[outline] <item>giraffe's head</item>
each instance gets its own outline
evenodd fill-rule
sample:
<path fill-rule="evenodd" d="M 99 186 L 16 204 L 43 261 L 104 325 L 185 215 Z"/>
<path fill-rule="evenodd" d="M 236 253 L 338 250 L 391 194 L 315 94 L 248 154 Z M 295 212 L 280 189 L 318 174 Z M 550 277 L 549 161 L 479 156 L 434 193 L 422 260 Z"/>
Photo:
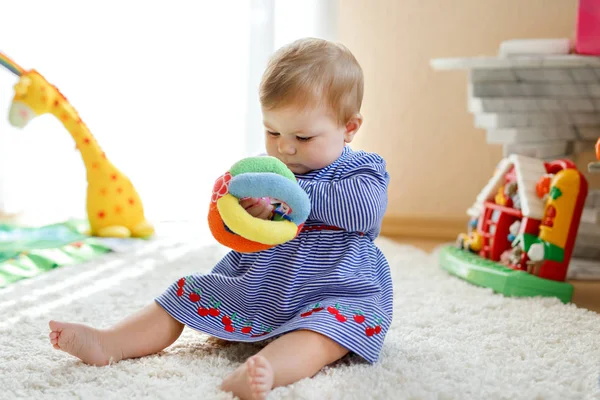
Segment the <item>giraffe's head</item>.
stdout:
<path fill-rule="evenodd" d="M 60 93 L 39 74 L 34 70 L 23 73 L 14 88 L 15 93 L 9 113 L 9 122 L 14 126 L 20 128 L 24 127 L 35 117 L 49 112 L 51 108 L 59 99 Z"/>

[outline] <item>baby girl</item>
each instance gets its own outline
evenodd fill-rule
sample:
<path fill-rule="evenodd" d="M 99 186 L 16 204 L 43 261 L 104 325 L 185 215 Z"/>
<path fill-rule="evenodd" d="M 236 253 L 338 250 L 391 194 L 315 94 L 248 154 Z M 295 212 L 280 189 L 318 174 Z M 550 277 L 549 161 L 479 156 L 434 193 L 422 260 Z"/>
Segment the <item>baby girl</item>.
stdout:
<path fill-rule="evenodd" d="M 386 210 L 389 178 L 384 160 L 377 154 L 352 150 L 349 146 L 364 121 L 360 113 L 363 94 L 363 72 L 354 56 L 344 46 L 323 40 L 310 38 L 296 41 L 277 51 L 269 62 L 260 86 L 260 99 L 264 123 L 266 152 L 287 165 L 311 200 L 311 213 L 301 232 L 295 239 L 270 249 L 254 253 L 229 252 L 208 274 L 194 274 L 180 278 L 143 309 L 110 328 L 99 329 L 79 324 L 50 321 L 50 341 L 54 348 L 65 351 L 89 364 L 100 365 L 157 353 L 176 341 L 185 326 L 228 341 L 253 342 L 271 339 L 264 347 L 223 380 L 220 388 L 244 399 L 264 399 L 272 388 L 287 385 L 313 375 L 351 351 L 370 363 L 377 361 L 392 318 L 393 290 L 388 262 L 374 242 L 380 231 L 382 218 Z M 267 219 L 273 215 L 273 205 L 261 199 L 244 199 L 241 204 L 255 217 Z"/>

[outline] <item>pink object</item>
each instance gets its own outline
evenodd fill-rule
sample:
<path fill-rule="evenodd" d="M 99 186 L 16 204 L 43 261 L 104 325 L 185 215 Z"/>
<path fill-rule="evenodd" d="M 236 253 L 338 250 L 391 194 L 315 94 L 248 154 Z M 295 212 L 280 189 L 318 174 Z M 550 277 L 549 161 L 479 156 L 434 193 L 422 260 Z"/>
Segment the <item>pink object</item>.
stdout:
<path fill-rule="evenodd" d="M 576 52 L 580 54 L 600 56 L 600 0 L 579 0 L 577 20 L 576 45 Z"/>

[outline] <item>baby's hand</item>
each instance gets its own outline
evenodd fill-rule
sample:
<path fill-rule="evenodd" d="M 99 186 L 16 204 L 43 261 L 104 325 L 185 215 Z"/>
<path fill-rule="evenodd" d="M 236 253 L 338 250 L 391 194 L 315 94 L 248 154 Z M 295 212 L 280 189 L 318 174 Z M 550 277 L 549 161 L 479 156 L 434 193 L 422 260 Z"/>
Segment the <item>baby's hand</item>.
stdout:
<path fill-rule="evenodd" d="M 274 207 L 271 204 L 269 198 L 264 197 L 262 198 L 245 198 L 240 200 L 240 205 L 250 214 L 254 217 L 267 220 L 271 219 Z"/>

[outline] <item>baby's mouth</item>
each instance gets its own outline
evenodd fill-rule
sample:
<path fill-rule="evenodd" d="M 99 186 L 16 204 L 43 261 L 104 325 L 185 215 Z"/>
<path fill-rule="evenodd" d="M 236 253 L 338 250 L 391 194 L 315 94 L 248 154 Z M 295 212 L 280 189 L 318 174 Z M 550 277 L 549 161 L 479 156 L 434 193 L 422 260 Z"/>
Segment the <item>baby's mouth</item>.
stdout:
<path fill-rule="evenodd" d="M 286 166 L 290 169 L 300 169 L 304 167 L 300 164 L 291 163 L 287 163 Z"/>

